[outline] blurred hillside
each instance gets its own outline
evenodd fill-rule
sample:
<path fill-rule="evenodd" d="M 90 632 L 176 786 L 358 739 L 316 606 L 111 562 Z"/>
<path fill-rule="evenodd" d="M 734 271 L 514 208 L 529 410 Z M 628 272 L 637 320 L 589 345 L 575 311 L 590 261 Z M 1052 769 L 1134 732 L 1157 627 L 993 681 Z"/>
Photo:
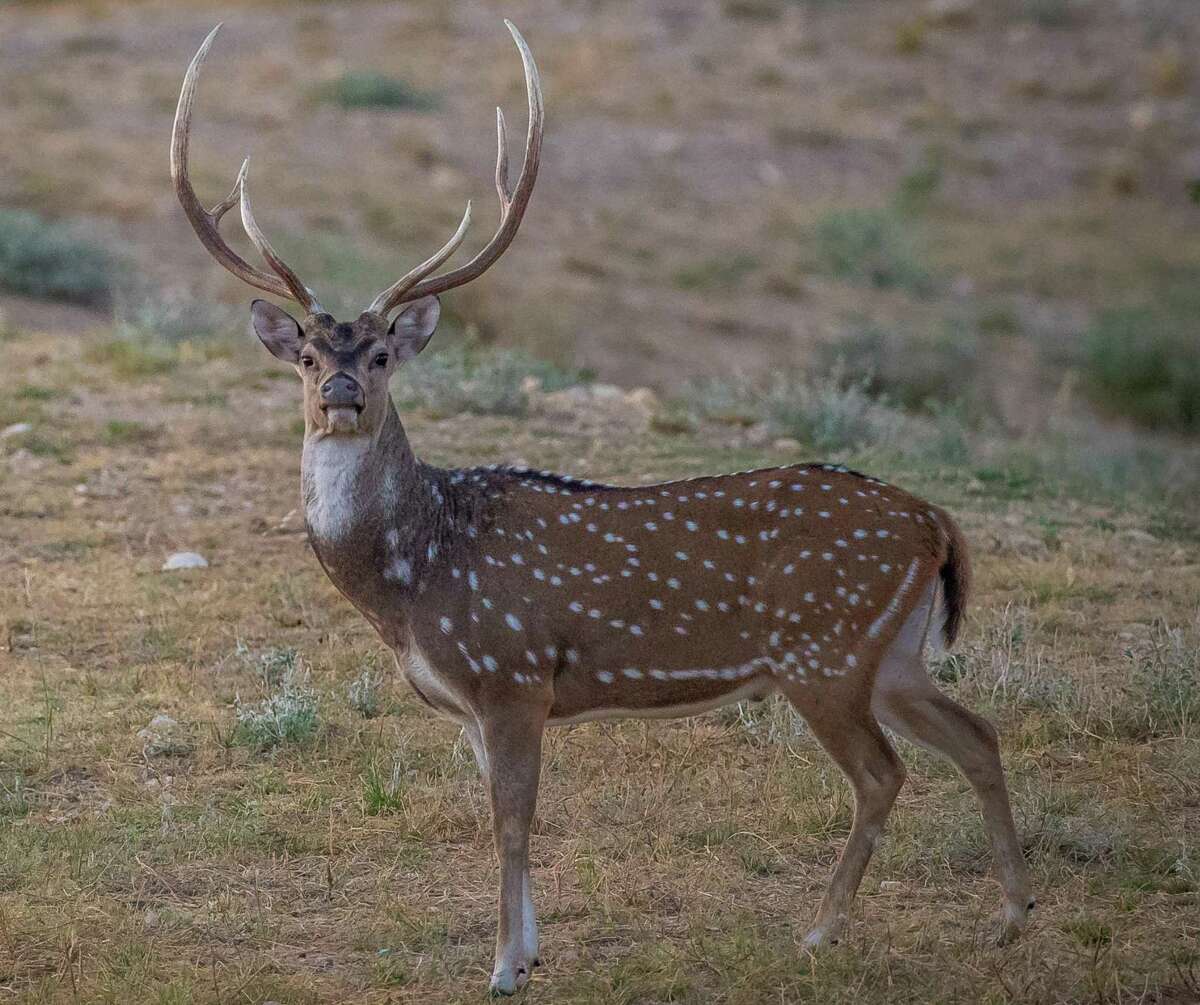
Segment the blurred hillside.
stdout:
<path fill-rule="evenodd" d="M 519 241 L 485 280 L 446 299 L 451 319 L 480 339 L 593 370 L 604 379 L 676 389 L 683 378 L 827 365 L 834 355 L 904 405 L 965 402 L 1016 431 L 1033 431 L 1062 403 L 1186 433 L 1200 428 L 1200 367 L 1194 323 L 1200 216 L 1188 188 L 1200 183 L 1200 7 L 1168 0 L 883 0 L 724 0 L 653 2 L 126 3 L 91 1 L 0 5 L 0 208 L 0 254 L 13 209 L 69 224 L 116 253 L 111 302 L 168 302 L 187 325 L 239 328 L 248 293 L 207 258 L 175 205 L 167 173 L 167 140 L 182 70 L 210 26 L 226 21 L 201 85 L 192 173 L 203 199 L 219 200 L 249 153 L 259 221 L 327 302 L 349 312 L 445 239 L 469 197 L 478 208 L 469 250 L 485 241 L 492 221 L 493 105 L 505 106 L 515 141 L 525 127 L 520 63 L 500 19 L 511 16 L 528 37 L 545 79 L 548 121 L 541 180 Z M 11 320 L 38 325 L 40 308 L 0 296 Z"/>

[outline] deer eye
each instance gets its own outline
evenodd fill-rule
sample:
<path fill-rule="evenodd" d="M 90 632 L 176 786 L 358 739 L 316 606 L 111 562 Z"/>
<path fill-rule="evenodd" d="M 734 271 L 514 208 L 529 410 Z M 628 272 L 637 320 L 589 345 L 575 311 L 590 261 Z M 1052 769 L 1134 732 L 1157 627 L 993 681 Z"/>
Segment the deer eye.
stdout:
<path fill-rule="evenodd" d="M 374 365 L 381 367 L 387 367 L 389 356 L 385 353 L 379 353 L 374 360 Z"/>
<path fill-rule="evenodd" d="M 315 366 L 315 361 L 313 357 L 306 355 L 301 357 L 301 363 L 303 367 L 307 369 Z"/>

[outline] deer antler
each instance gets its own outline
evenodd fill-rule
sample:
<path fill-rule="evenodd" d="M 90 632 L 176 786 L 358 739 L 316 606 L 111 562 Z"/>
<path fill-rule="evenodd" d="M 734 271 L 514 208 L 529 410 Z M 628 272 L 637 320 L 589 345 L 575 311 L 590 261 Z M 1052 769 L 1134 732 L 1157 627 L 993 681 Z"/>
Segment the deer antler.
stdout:
<path fill-rule="evenodd" d="M 249 160 L 247 157 L 240 170 L 236 187 L 240 197 L 240 214 L 245 232 L 268 264 L 279 276 L 291 291 L 290 296 L 305 307 L 309 314 L 323 313 L 323 309 L 312 293 L 294 272 L 274 250 L 257 224 L 253 216 L 246 185 Z"/>
<path fill-rule="evenodd" d="M 496 184 L 501 210 L 498 228 L 489 243 L 465 265 L 439 276 L 429 275 L 451 256 L 461 243 L 470 220 L 470 203 L 456 234 L 439 251 L 377 296 L 366 310 L 385 316 L 402 304 L 458 287 L 478 277 L 494 264 L 512 242 L 519 228 L 536 180 L 540 158 L 544 120 L 543 99 L 539 74 L 531 52 L 521 34 L 507 19 L 505 23 L 513 37 L 522 58 L 528 97 L 528 127 L 523 166 L 515 188 L 508 189 L 508 157 L 504 115 L 497 107 L 497 130 L 498 148 L 496 170 Z"/>
<path fill-rule="evenodd" d="M 259 290 L 300 303 L 309 314 L 323 313 L 323 309 L 312 292 L 273 250 L 255 223 L 250 210 L 245 184 L 248 161 L 244 163 L 230 194 L 210 211 L 205 209 L 196 195 L 189 178 L 188 159 L 191 119 L 199 71 L 221 26 L 219 23 L 205 39 L 190 64 L 183 82 L 173 128 L 170 157 L 172 179 L 177 197 L 200 241 L 219 264 L 243 281 Z M 253 242 L 277 275 L 271 275 L 248 263 L 229 246 L 219 232 L 220 219 L 240 201 L 244 227 Z"/>

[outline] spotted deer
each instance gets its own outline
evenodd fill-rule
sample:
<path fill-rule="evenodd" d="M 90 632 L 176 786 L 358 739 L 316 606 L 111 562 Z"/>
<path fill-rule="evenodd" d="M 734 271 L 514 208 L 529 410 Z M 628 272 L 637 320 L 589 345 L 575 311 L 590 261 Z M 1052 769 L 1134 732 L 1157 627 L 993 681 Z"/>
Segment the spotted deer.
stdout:
<path fill-rule="evenodd" d="M 538 174 L 544 105 L 536 66 L 521 33 L 508 23 L 524 64 L 529 113 L 523 170 L 509 188 L 505 123 L 499 108 L 496 184 L 501 206 L 499 228 L 481 252 L 456 270 L 434 274 L 463 242 L 471 212 L 441 249 L 375 298 L 355 321 L 337 322 L 270 245 L 252 216 L 244 163 L 232 193 L 209 212 L 199 202 L 188 179 L 188 142 L 197 77 L 218 29 L 208 36 L 186 72 L 173 131 L 171 166 L 177 196 L 200 240 L 221 265 L 255 288 L 302 305 L 303 321 L 262 299 L 251 306 L 251 326 L 271 354 L 294 366 L 303 383 L 305 430 L 301 463 L 303 504 L 311 547 L 333 583 L 377 630 L 420 699 L 464 728 L 489 791 L 500 874 L 498 936 L 491 990 L 510 994 L 524 985 L 540 960 L 527 856 L 545 726 L 621 716 L 678 717 L 782 692 L 854 787 L 854 823 L 804 947 L 834 943 L 906 772 L 882 726 L 951 758 L 975 788 L 990 835 L 1004 897 L 998 936 L 1005 942 L 1021 931 L 1033 902 L 992 726 L 938 691 L 923 667 L 926 644 L 953 643 L 963 619 L 969 580 L 966 543 L 947 512 L 887 483 L 829 464 L 804 464 L 625 488 L 516 467 L 437 468 L 416 458 L 387 387 L 396 370 L 425 348 L 439 319 L 438 295 L 477 278 L 498 259 L 516 235 Z M 219 220 L 237 204 L 245 230 L 272 272 L 248 264 L 219 236 Z"/>

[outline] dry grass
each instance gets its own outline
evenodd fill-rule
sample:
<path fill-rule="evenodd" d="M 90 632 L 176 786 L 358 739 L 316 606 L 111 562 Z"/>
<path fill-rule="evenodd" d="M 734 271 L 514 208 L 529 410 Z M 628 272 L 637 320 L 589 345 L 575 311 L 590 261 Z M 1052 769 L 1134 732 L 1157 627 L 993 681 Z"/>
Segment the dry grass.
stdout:
<path fill-rule="evenodd" d="M 499 19 L 514 18 L 539 56 L 550 113 L 543 171 L 526 229 L 496 272 L 444 304 L 464 342 L 429 361 L 404 388 L 415 443 L 435 463 L 522 461 L 610 480 L 638 481 L 807 458 L 816 438 L 835 456 L 924 493 L 959 514 L 975 549 L 978 588 L 964 645 L 936 669 L 946 687 L 996 719 L 1041 904 L 1026 939 L 1001 951 L 986 940 L 997 895 L 975 806 L 961 778 L 931 756 L 905 747 L 911 774 L 841 947 L 812 960 L 797 947 L 851 821 L 847 788 L 784 705 L 772 703 L 675 723 L 587 725 L 551 735 L 533 852 L 546 967 L 525 998 L 558 1002 L 1189 1002 L 1200 1000 L 1200 542 L 1196 444 L 1098 422 L 1077 374 L 1081 336 L 1108 310 L 1160 303 L 1163 290 L 1194 286 L 1200 234 L 1183 203 L 1198 140 L 1197 12 L 1188 4 L 1011 0 L 930 5 L 922 0 L 789 0 L 663 5 L 240 0 L 220 7 L 174 0 L 31 0 L 0 6 L 0 205 L 72 224 L 127 256 L 113 322 L 90 311 L 5 297 L 0 329 L 6 384 L 0 446 L 0 997 L 19 1002 L 260 1003 L 477 1001 L 491 965 L 496 874 L 485 799 L 466 744 L 411 696 L 365 622 L 328 585 L 299 533 L 297 391 L 270 358 L 238 339 L 245 293 L 210 262 L 169 200 L 164 149 L 182 66 L 214 21 L 228 21 L 200 94 L 192 173 L 205 199 L 223 196 L 242 155 L 253 152 L 261 222 L 330 304 L 354 309 L 450 232 L 465 199 L 490 200 L 494 102 L 523 127 L 520 67 Z M 316 697 L 314 725 L 268 745 L 238 729 L 238 714 L 282 693 L 278 672 L 295 651 Z M 535 363 L 492 346 L 530 351 L 544 380 L 567 385 L 579 368 L 678 395 L 686 378 L 719 377 L 695 399 L 662 407 L 576 388 L 548 395 L 524 384 Z M 436 110 L 345 108 L 319 99 L 333 83 L 379 74 L 436 99 Z M 200 550 L 209 569 L 162 574 L 168 553 Z M 813 361 L 844 359 L 843 384 L 813 379 Z M 168 743 L 138 735 L 160 714 L 179 723 Z"/>
<path fill-rule="evenodd" d="M 58 352 L 62 336 L 15 334 L 4 349 L 35 432 L 62 444 L 61 456 L 0 444 L 5 698 L 0 729 L 0 982 L 15 1001 L 290 1002 L 476 1000 L 490 966 L 495 874 L 484 794 L 456 729 L 428 715 L 389 670 L 372 632 L 327 583 L 296 530 L 295 389 L 249 344 L 174 345 L 181 363 L 145 373 L 99 351 L 107 336 L 96 333 L 83 360 Z M 959 776 L 928 755 L 906 748 L 912 775 L 866 882 L 846 944 L 812 961 L 796 945 L 848 827 L 851 805 L 844 782 L 781 705 L 670 723 L 589 725 L 552 733 L 533 851 L 547 967 L 526 997 L 546 1001 L 1006 1000 L 1185 1001 L 1195 994 L 1198 896 L 1200 557 L 1194 520 L 1144 499 L 1084 506 L 1012 497 L 1011 487 L 918 465 L 882 450 L 871 465 L 953 506 L 975 542 L 980 583 L 967 643 L 937 671 L 951 688 L 997 719 L 1041 903 L 1033 929 L 1017 947 L 995 950 L 985 938 L 997 897 L 974 804 Z M 427 455 L 442 461 L 512 457 L 631 480 L 794 458 L 795 447 L 755 448 L 742 427 L 706 426 L 699 437 L 662 435 L 599 400 L 572 423 L 543 404 L 525 421 L 483 416 L 411 417 L 412 435 Z M 300 652 L 320 701 L 316 733 L 263 750 L 239 741 L 236 710 L 272 692 L 288 649 Z M 180 722 L 179 756 L 153 756 L 137 733 L 161 712 Z M 212 562 L 206 571 L 159 573 L 166 553 L 196 548 Z M 347 693 L 370 674 L 381 716 L 365 719 Z M 111 421 L 150 421 L 157 436 L 112 436 Z"/>

